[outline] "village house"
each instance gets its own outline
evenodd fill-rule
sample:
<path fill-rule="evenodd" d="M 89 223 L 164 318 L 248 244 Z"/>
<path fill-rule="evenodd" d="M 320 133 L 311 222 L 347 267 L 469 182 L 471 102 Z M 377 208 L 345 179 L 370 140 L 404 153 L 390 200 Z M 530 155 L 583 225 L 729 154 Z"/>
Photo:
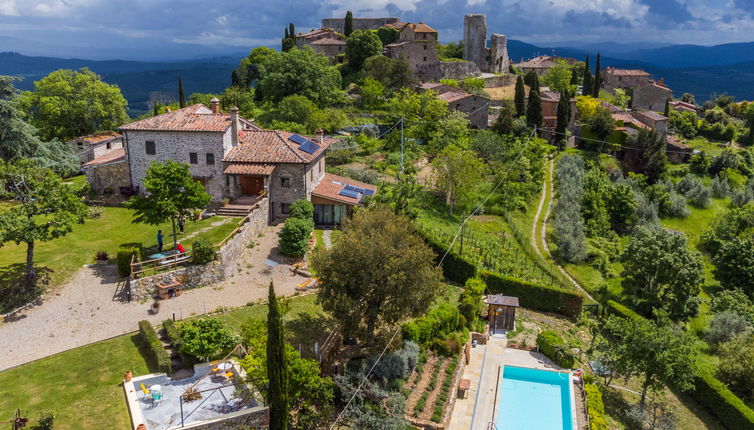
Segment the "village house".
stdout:
<path fill-rule="evenodd" d="M 404 58 L 408 63 L 418 79 L 424 81 L 440 79 L 441 73 L 437 50 L 438 32 L 429 26 L 420 21 L 418 24 L 410 23 L 405 24 L 400 30 L 398 40 L 385 46 L 385 55 L 391 58 Z"/>
<path fill-rule="evenodd" d="M 697 113 L 697 107 L 693 104 L 681 101 L 669 101 L 670 108 L 675 111 L 680 113 L 687 112 Z"/>
<path fill-rule="evenodd" d="M 465 113 L 472 128 L 483 129 L 487 127 L 489 116 L 489 99 L 478 95 L 468 93 L 459 88 L 438 83 L 423 83 L 418 86 L 419 91 L 432 91 L 437 94 L 437 98 L 448 103 L 448 109 Z"/>
<path fill-rule="evenodd" d="M 664 109 L 666 101 L 672 98 L 672 92 L 664 83 L 662 79 L 658 81 L 653 80 L 647 72 L 642 70 L 628 69 L 620 69 L 609 67 L 602 72 L 603 80 L 603 88 L 611 92 L 618 88 L 623 89 L 630 89 L 631 97 L 631 107 L 635 109 L 655 110 L 656 111 Z"/>
<path fill-rule="evenodd" d="M 320 28 L 322 29 L 312 30 L 304 34 L 300 33 L 296 36 L 298 49 L 302 49 L 307 46 L 311 48 L 314 52 L 320 53 L 330 58 L 335 58 L 342 54 L 345 54 L 346 40 L 345 36 L 330 28 Z"/>
<path fill-rule="evenodd" d="M 78 155 L 83 164 L 95 159 L 115 150 L 123 148 L 123 135 L 112 131 L 105 131 L 80 137 L 67 141 L 67 145 L 73 149 Z"/>
<path fill-rule="evenodd" d="M 557 64 L 556 60 L 563 60 L 570 64 L 574 64 L 577 60 L 570 58 L 562 58 L 550 56 L 539 56 L 517 63 L 513 66 L 525 74 L 526 74 L 533 70 L 538 76 L 544 76 L 549 70 Z"/>
<path fill-rule="evenodd" d="M 352 20 L 353 30 L 375 30 L 381 27 L 392 27 L 400 30 L 400 27 L 395 27 L 401 23 L 397 17 L 370 18 L 362 18 L 354 17 Z M 334 30 L 339 33 L 345 33 L 345 18 L 323 18 L 321 22 L 322 28 L 329 28 Z"/>
<path fill-rule="evenodd" d="M 561 96 L 559 92 L 550 90 L 546 87 L 542 87 L 540 91 L 541 104 L 543 119 L 542 129 L 543 133 L 543 137 L 549 140 L 555 140 L 556 136 L 553 132 L 557 126 L 557 111 Z"/>
<path fill-rule="evenodd" d="M 130 176 L 124 147 L 120 147 L 83 164 L 82 169 L 90 186 L 90 190 L 96 194 L 105 196 L 118 195 L 122 187 L 126 188 L 130 187 Z"/>

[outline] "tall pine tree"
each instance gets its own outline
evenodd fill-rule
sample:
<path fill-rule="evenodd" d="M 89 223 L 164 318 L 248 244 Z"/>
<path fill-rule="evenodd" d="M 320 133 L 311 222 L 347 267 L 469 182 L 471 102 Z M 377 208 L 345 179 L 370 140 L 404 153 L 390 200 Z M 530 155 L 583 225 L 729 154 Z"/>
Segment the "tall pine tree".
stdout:
<path fill-rule="evenodd" d="M 297 38 L 295 31 L 294 25 L 293 23 L 289 23 L 289 39 L 290 37 L 292 41 L 294 46 L 296 46 Z"/>
<path fill-rule="evenodd" d="M 669 97 L 666 101 L 664 109 L 664 116 L 667 118 L 669 118 L 670 112 L 670 103 L 671 99 Z"/>
<path fill-rule="evenodd" d="M 232 87 L 236 87 L 240 86 L 240 81 L 237 70 L 234 69 L 232 72 L 231 77 L 231 85 Z"/>
<path fill-rule="evenodd" d="M 289 377 L 286 359 L 282 317 L 272 281 L 269 287 L 268 301 L 267 338 L 266 358 L 267 362 L 267 374 L 269 382 L 267 400 L 268 398 L 270 421 L 269 430 L 287 430 L 289 421 L 289 401 L 288 397 Z"/>
<path fill-rule="evenodd" d="M 595 75 L 593 85 L 593 94 L 592 92 L 593 97 L 598 98 L 602 83 L 601 73 L 600 54 L 598 53 L 596 58 L 596 62 Z"/>
<path fill-rule="evenodd" d="M 186 107 L 185 97 L 184 90 L 181 77 L 180 79 L 179 77 L 178 83 L 179 103 L 179 107 L 182 108 Z"/>
<path fill-rule="evenodd" d="M 153 116 L 159 116 L 160 104 L 158 101 L 155 101 L 153 105 Z"/>
<path fill-rule="evenodd" d="M 562 144 L 566 139 L 566 132 L 570 114 L 570 108 L 569 95 L 566 93 L 561 93 L 557 109 L 556 139 L 558 143 L 558 150 L 562 149 Z"/>
<path fill-rule="evenodd" d="M 503 103 L 499 111 L 499 115 L 492 127 L 493 131 L 501 135 L 507 135 L 512 134 L 514 121 L 513 115 L 515 111 L 513 104 L 509 103 L 511 102 L 507 100 L 503 102 Z"/>
<path fill-rule="evenodd" d="M 534 126 L 539 127 L 542 125 L 543 118 L 541 102 L 541 98 L 538 89 L 530 89 L 528 101 L 526 110 L 526 114 L 527 124 L 534 127 Z"/>
<path fill-rule="evenodd" d="M 514 101 L 516 112 L 516 117 L 520 117 L 526 115 L 526 95 L 525 91 L 523 78 L 519 75 L 516 81 L 515 90 Z"/>
<path fill-rule="evenodd" d="M 351 11 L 349 10 L 346 14 L 344 22 L 344 34 L 346 37 L 350 36 L 353 31 L 353 15 Z"/>
<path fill-rule="evenodd" d="M 593 83 L 592 78 L 589 61 L 589 56 L 587 56 L 585 62 L 583 77 L 582 88 L 582 95 L 591 95 L 593 90 Z"/>

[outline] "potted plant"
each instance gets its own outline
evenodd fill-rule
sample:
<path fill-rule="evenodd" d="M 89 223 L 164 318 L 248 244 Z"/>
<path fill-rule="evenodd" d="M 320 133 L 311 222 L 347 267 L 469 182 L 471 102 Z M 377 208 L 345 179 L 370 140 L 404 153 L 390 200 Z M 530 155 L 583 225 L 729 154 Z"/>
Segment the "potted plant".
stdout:
<path fill-rule="evenodd" d="M 95 256 L 97 265 L 107 265 L 109 262 L 109 256 L 107 252 L 103 250 L 101 250 L 96 252 Z"/>
<path fill-rule="evenodd" d="M 159 313 L 160 303 L 159 301 L 154 301 L 151 307 L 151 310 L 153 314 L 157 314 Z"/>

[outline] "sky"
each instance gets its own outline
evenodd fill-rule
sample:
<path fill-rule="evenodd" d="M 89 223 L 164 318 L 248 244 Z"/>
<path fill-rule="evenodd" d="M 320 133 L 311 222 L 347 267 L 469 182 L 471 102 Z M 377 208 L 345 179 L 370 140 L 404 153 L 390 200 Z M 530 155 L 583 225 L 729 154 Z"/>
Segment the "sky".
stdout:
<path fill-rule="evenodd" d="M 7 50 L 12 41 L 30 40 L 58 47 L 65 53 L 65 47 L 85 47 L 114 53 L 168 46 L 181 48 L 223 46 L 225 51 L 237 48 L 239 52 L 258 45 L 278 46 L 285 24 L 293 22 L 299 32 L 319 27 L 321 17 L 340 17 L 349 9 L 357 16 L 395 16 L 406 22 L 423 21 L 438 30 L 443 42 L 462 39 L 463 13 L 483 13 L 487 15 L 488 31 L 505 34 L 510 38 L 545 46 L 574 42 L 585 43 L 608 42 L 662 44 L 691 44 L 710 45 L 754 40 L 754 0 L 313 0 L 0 0 L 0 38 L 6 38 L 1 50 Z"/>

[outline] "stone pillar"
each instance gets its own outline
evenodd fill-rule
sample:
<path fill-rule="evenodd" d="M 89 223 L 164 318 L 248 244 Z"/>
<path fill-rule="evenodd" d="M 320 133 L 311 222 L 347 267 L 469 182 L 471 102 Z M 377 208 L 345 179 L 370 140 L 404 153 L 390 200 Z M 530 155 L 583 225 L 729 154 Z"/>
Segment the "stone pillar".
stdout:
<path fill-rule="evenodd" d="M 488 71 L 488 65 L 485 58 L 487 26 L 486 25 L 486 16 L 482 14 L 466 14 L 464 17 L 464 33 L 463 46 L 464 50 L 463 59 L 469 61 L 476 63 L 480 70 L 484 71 Z"/>
<path fill-rule="evenodd" d="M 239 121 L 238 116 L 239 108 L 235 107 L 230 108 L 231 132 L 231 143 L 233 147 L 237 146 L 239 142 Z"/>
<path fill-rule="evenodd" d="M 490 52 L 490 60 L 489 71 L 492 73 L 507 73 L 509 68 L 510 61 L 508 56 L 507 45 L 507 37 L 503 35 L 494 33 L 491 35 Z"/>

